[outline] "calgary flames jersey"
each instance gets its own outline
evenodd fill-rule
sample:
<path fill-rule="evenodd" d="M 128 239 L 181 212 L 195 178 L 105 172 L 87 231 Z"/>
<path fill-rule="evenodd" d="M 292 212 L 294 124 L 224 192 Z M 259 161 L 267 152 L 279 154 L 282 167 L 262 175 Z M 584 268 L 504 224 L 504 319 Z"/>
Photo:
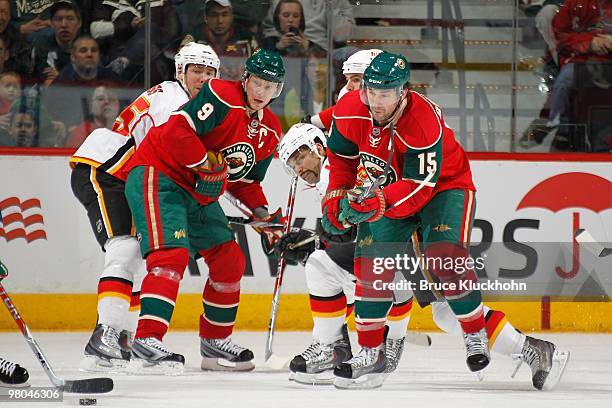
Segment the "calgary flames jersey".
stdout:
<path fill-rule="evenodd" d="M 144 92 L 119 114 L 111 130 L 103 128 L 94 130 L 87 138 L 70 160 L 72 166 L 79 162 L 87 164 L 113 175 L 120 175 L 119 170 L 133 154 L 135 149 L 144 139 L 149 130 L 155 126 L 159 126 L 167 121 L 171 113 L 179 108 L 189 100 L 189 95 L 177 81 L 165 81 Z"/>
<path fill-rule="evenodd" d="M 204 204 L 208 204 L 207 198 L 195 192 L 196 173 L 190 169 L 205 162 L 209 150 L 221 153 L 229 166 L 229 181 L 228 190 L 250 208 L 267 205 L 266 200 L 260 185 L 273 157 L 281 135 L 281 125 L 277 118 L 267 107 L 249 116 L 241 82 L 213 79 L 201 89 L 198 95 L 173 114 L 163 126 L 154 128 L 140 146 L 128 166 L 127 170 L 141 165 L 152 166 L 167 176 L 191 194 L 195 199 Z"/>
<path fill-rule="evenodd" d="M 437 192 L 450 189 L 474 190 L 469 162 L 466 154 L 455 138 L 452 129 L 446 125 L 440 108 L 426 97 L 410 90 L 407 102 L 394 128 L 393 153 L 391 159 L 391 167 L 383 186 L 388 206 L 396 205 L 384 214 L 392 218 L 401 218 L 412 215 L 423 207 Z M 356 179 L 374 182 L 383 174 L 389 155 L 390 125 L 378 126 L 371 116 L 369 109 L 360 99 L 359 91 L 353 91 L 344 96 L 334 108 L 334 119 L 328 142 L 330 169 L 329 190 L 353 187 Z"/>

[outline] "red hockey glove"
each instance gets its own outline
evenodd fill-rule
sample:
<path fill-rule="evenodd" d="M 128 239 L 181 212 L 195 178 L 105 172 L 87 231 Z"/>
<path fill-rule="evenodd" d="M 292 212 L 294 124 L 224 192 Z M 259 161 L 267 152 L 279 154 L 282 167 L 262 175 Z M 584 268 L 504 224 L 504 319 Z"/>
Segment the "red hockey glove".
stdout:
<path fill-rule="evenodd" d="M 339 218 L 341 210 L 339 203 L 346 195 L 346 190 L 339 189 L 327 192 L 322 201 L 322 217 L 321 224 L 324 230 L 329 233 L 335 235 L 344 234 L 347 228 L 341 221 Z"/>
<path fill-rule="evenodd" d="M 216 200 L 219 196 L 223 194 L 227 186 L 228 174 L 228 169 L 227 165 L 220 154 L 216 154 L 212 152 L 208 152 L 208 160 L 204 165 L 195 169 L 197 174 L 195 191 L 200 194 L 207 196 L 212 200 Z"/>
<path fill-rule="evenodd" d="M 363 188 L 359 187 L 352 190 L 350 196 L 355 198 L 352 200 L 342 200 L 340 205 L 342 218 L 351 224 L 356 225 L 363 222 L 373 222 L 378 220 L 383 217 L 386 207 L 386 200 L 382 189 L 376 189 L 371 192 L 371 196 L 363 198 L 360 203 L 357 198 L 364 192 Z"/>

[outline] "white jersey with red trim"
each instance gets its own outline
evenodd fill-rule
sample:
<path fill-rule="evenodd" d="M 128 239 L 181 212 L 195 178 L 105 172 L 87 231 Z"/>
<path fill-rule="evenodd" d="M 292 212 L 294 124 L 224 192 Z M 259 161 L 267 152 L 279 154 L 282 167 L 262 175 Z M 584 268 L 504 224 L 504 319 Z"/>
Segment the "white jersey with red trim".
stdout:
<path fill-rule="evenodd" d="M 103 128 L 94 130 L 83 143 L 70 160 L 71 167 L 78 163 L 84 163 L 97 168 L 110 174 L 115 174 L 128 159 L 133 155 L 135 146 L 139 146 L 151 128 L 164 124 L 169 119 L 171 113 L 184 105 L 189 99 L 189 95 L 177 81 L 165 81 L 144 92 L 119 114 L 111 130 Z"/>

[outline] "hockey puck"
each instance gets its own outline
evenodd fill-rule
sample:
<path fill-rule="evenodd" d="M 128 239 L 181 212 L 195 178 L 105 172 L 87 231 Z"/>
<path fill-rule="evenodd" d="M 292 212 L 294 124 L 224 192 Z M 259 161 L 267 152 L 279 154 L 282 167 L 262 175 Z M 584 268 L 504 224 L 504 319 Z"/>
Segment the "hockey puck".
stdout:
<path fill-rule="evenodd" d="M 83 398 L 79 399 L 79 405 L 88 406 L 92 406 L 97 404 L 97 399 L 93 398 Z"/>

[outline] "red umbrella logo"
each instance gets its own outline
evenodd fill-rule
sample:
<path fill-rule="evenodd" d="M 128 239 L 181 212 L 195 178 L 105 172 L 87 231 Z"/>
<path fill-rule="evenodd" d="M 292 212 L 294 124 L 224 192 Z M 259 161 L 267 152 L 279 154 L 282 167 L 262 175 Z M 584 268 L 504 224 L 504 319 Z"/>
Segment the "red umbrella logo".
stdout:
<path fill-rule="evenodd" d="M 554 176 L 539 183 L 528 192 L 517 206 L 517 210 L 532 207 L 541 208 L 556 212 L 569 208 L 583 208 L 598 213 L 612 207 L 612 182 L 602 177 L 588 173 L 572 172 Z M 575 277 L 579 269 L 580 246 L 575 238 L 576 232 L 580 227 L 580 218 L 578 212 L 573 212 L 573 256 L 572 269 L 568 272 L 558 266 L 554 269 L 561 278 L 568 279 Z"/>

